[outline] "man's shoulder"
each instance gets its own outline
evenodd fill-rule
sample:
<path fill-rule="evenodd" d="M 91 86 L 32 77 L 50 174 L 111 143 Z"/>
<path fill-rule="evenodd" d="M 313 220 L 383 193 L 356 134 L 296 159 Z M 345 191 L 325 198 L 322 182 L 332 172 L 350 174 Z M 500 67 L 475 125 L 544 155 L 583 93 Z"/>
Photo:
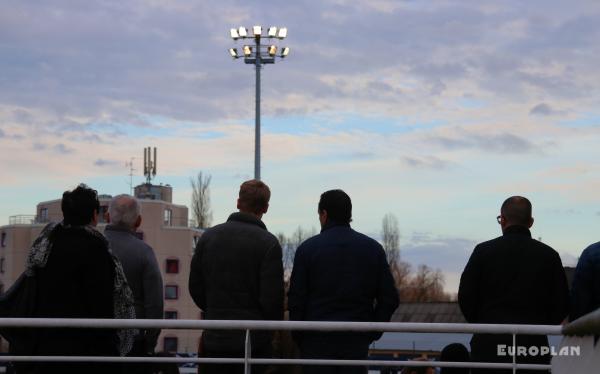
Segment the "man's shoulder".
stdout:
<path fill-rule="evenodd" d="M 589 261 L 594 260 L 600 262 L 600 242 L 597 242 L 592 244 L 585 248 L 580 257 L 581 260 L 587 260 Z"/>
<path fill-rule="evenodd" d="M 204 242 L 218 238 L 227 237 L 238 237 L 241 235 L 250 234 L 254 237 L 257 237 L 270 244 L 279 243 L 277 237 L 267 230 L 255 224 L 238 221 L 232 221 L 230 220 L 207 229 L 201 235 L 200 240 Z"/>

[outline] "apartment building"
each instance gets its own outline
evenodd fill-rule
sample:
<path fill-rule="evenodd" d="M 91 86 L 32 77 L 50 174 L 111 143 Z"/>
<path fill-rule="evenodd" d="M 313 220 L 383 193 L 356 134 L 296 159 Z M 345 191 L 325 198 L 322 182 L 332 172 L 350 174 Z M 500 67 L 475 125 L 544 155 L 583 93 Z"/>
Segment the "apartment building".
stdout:
<path fill-rule="evenodd" d="M 141 207 L 142 222 L 137 235 L 154 249 L 162 273 L 164 288 L 164 319 L 200 319 L 200 311 L 189 296 L 188 287 L 188 279 L 194 246 L 203 231 L 193 227 L 190 223 L 187 206 L 172 204 L 172 186 L 166 185 L 141 184 L 135 188 L 135 196 L 139 199 Z M 9 224 L 0 227 L 0 288 L 7 290 L 23 271 L 30 246 L 48 222 L 62 221 L 61 199 L 37 203 L 36 215 L 22 215 L 9 217 Z M 192 353 L 197 351 L 200 332 L 196 330 L 162 330 L 156 349 L 157 351 L 180 352 Z M 108 195 L 100 195 L 100 210 L 98 229 L 102 232 L 106 226 L 103 215 L 107 210 L 112 197 Z M 0 351 L 7 352 L 6 342 L 2 342 Z"/>

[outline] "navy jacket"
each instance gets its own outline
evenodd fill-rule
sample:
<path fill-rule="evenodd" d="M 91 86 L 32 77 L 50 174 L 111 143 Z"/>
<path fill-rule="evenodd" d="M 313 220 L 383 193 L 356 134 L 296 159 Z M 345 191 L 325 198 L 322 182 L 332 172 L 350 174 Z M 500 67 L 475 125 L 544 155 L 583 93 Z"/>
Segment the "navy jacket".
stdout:
<path fill-rule="evenodd" d="M 331 223 L 326 225 L 320 233 L 301 244 L 296 253 L 291 278 L 288 302 L 291 320 L 310 321 L 339 321 L 388 322 L 399 303 L 398 294 L 382 246 L 374 240 L 351 229 L 349 225 Z M 368 343 L 381 337 L 381 333 L 372 333 L 362 337 Z M 316 337 L 320 334 L 295 334 L 296 340 L 301 340 L 310 335 Z"/>
<path fill-rule="evenodd" d="M 579 259 L 574 275 L 571 293 L 571 305 L 569 318 L 571 321 L 576 319 L 599 308 L 600 308 L 600 241 L 585 249 Z"/>

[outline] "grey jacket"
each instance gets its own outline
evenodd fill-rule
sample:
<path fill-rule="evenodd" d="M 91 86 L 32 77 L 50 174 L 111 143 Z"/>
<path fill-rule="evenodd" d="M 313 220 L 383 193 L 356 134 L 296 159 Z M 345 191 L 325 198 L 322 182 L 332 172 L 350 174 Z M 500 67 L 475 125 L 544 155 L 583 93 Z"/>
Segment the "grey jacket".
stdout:
<path fill-rule="evenodd" d="M 135 236 L 133 232 L 118 226 L 108 225 L 104 232 L 110 244 L 111 249 L 121 262 L 128 282 L 133 293 L 136 318 L 141 319 L 163 319 L 163 284 L 159 266 L 153 249 L 147 244 Z M 161 329 L 145 330 L 138 339 L 145 339 L 144 345 L 147 351 L 152 351 L 156 344 Z"/>

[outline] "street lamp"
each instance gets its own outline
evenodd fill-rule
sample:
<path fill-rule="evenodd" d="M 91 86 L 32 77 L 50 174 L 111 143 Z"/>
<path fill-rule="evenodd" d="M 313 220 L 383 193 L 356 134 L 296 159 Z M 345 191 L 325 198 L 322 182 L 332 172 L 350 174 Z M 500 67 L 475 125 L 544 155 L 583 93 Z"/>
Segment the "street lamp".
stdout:
<path fill-rule="evenodd" d="M 260 180 L 260 142 L 260 92 L 261 88 L 260 71 L 263 64 L 274 64 L 276 58 L 284 58 L 288 56 L 289 52 L 289 47 L 280 48 L 281 52 L 277 54 L 278 49 L 277 45 L 273 44 L 273 39 L 283 40 L 287 35 L 287 27 L 278 28 L 273 26 L 269 27 L 265 35 L 263 35 L 263 28 L 258 25 L 251 28 L 251 34 L 245 27 L 233 28 L 230 29 L 230 36 L 235 42 L 239 39 L 254 39 L 254 45 L 243 45 L 241 53 L 238 53 L 237 48 L 230 48 L 229 53 L 233 59 L 244 58 L 244 62 L 255 66 L 256 81 L 255 126 L 255 171 L 254 175 L 255 179 Z M 269 39 L 268 45 L 261 44 L 261 39 Z"/>

